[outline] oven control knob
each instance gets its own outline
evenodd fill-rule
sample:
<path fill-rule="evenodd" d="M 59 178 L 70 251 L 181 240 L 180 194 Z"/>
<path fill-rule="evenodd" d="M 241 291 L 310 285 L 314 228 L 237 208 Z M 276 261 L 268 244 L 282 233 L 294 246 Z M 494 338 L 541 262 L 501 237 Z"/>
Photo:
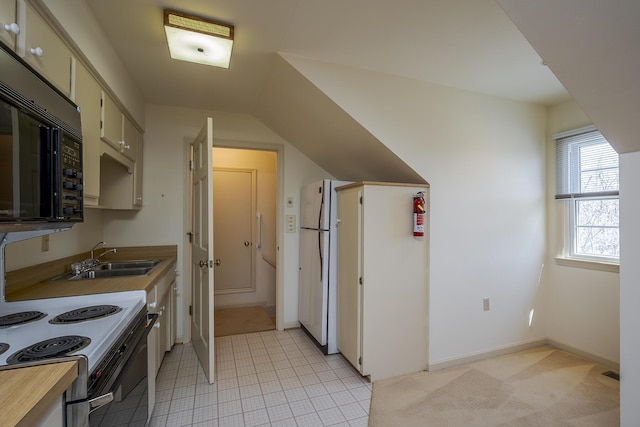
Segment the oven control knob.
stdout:
<path fill-rule="evenodd" d="M 74 187 L 74 183 L 70 181 L 65 181 L 63 184 L 63 188 L 68 189 L 73 189 Z"/>
<path fill-rule="evenodd" d="M 64 169 L 63 174 L 66 176 L 74 176 L 74 172 L 73 169 L 69 168 L 65 168 L 67 169 Z"/>

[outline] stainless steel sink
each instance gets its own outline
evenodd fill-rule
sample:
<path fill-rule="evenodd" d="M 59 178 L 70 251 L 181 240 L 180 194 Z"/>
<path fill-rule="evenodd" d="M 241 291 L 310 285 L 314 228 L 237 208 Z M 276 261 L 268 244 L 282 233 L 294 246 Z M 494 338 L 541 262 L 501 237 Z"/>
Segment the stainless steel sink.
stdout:
<path fill-rule="evenodd" d="M 160 260 L 138 260 L 136 261 L 120 261 L 102 262 L 92 269 L 95 271 L 100 270 L 118 270 L 148 268 L 156 267 L 155 266 L 160 263 Z"/>
<path fill-rule="evenodd" d="M 53 278 L 49 281 L 56 281 L 83 280 L 101 278 L 136 276 L 143 276 L 148 274 L 162 261 L 155 258 L 155 260 L 112 261 L 100 263 L 89 270 L 75 275 L 72 271 Z"/>

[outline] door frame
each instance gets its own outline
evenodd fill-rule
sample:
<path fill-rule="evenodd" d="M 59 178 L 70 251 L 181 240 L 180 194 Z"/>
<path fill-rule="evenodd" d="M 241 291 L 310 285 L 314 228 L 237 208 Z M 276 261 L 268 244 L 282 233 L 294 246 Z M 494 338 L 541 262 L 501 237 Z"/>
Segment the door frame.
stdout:
<path fill-rule="evenodd" d="M 276 221 L 277 232 L 276 236 L 276 329 L 281 331 L 285 328 L 284 315 L 284 303 L 285 299 L 284 292 L 284 250 L 279 246 L 284 245 L 284 223 L 283 210 L 285 205 L 284 194 L 284 144 L 217 139 L 214 135 L 214 147 L 275 152 L 277 157 Z M 191 206 L 190 193 L 191 179 L 189 166 L 190 152 L 190 146 L 195 138 L 184 138 L 184 157 L 183 192 L 184 196 L 183 207 L 183 237 L 182 246 L 183 250 L 182 269 L 182 301 L 183 325 L 190 325 L 189 308 L 192 302 L 190 269 L 191 263 L 191 256 L 190 251 L 185 249 L 190 247 L 188 234 L 191 227 Z M 191 342 L 190 326 L 183 328 L 183 342 Z"/>

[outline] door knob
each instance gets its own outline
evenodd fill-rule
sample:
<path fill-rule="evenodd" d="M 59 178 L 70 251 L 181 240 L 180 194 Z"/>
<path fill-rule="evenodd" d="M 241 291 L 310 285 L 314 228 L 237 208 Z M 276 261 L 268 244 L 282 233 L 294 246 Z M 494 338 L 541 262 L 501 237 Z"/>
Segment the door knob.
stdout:
<path fill-rule="evenodd" d="M 199 266 L 202 267 L 207 267 L 208 265 L 207 261 L 206 260 L 203 260 L 199 261 Z"/>
<path fill-rule="evenodd" d="M 221 260 L 220 259 L 216 259 L 215 261 L 215 265 L 218 266 L 222 265 L 221 264 Z"/>
<path fill-rule="evenodd" d="M 250 243 L 249 241 L 245 241 L 244 244 L 245 247 L 247 247 L 251 244 Z"/>

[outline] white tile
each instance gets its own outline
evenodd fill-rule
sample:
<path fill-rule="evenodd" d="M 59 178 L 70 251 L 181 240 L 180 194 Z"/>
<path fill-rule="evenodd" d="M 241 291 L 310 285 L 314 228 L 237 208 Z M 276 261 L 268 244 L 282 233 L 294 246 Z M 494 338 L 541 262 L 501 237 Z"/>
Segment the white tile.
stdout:
<path fill-rule="evenodd" d="M 179 412 L 193 409 L 194 405 L 194 398 L 183 398 L 177 399 L 171 401 L 170 405 L 169 414 L 171 414 Z"/>
<path fill-rule="evenodd" d="M 218 419 L 218 427 L 245 427 L 243 415 L 241 414 L 231 416 Z"/>
<path fill-rule="evenodd" d="M 189 376 L 182 376 L 177 377 L 175 384 L 175 387 L 182 387 L 191 385 L 195 385 L 197 382 L 197 376 L 195 375 L 191 375 Z"/>
<path fill-rule="evenodd" d="M 314 374 L 301 375 L 298 377 L 303 385 L 310 385 L 317 384 L 321 383 L 321 382 L 318 376 L 314 373 Z"/>
<path fill-rule="evenodd" d="M 309 398 L 308 397 L 308 396 L 304 389 L 305 388 L 300 387 L 298 388 L 285 389 L 284 392 L 288 402 L 292 402 L 301 400 Z"/>
<path fill-rule="evenodd" d="M 289 360 L 285 359 L 283 360 L 276 360 L 272 361 L 272 364 L 276 370 L 279 370 L 287 368 L 292 368 L 292 366 Z"/>
<path fill-rule="evenodd" d="M 262 395 L 256 396 L 247 398 L 243 398 L 241 401 L 243 412 L 247 412 L 266 408 L 266 406 Z"/>
<path fill-rule="evenodd" d="M 370 408 L 370 401 L 359 401 L 358 403 L 363 409 L 367 414 L 369 414 Z"/>
<path fill-rule="evenodd" d="M 237 373 L 238 377 L 250 375 L 254 375 L 256 374 L 255 367 L 252 365 L 249 365 L 245 366 L 240 366 L 236 368 Z"/>
<path fill-rule="evenodd" d="M 236 400 L 240 400 L 240 396 L 238 387 L 233 389 L 230 389 L 219 391 L 217 396 L 218 398 L 218 403 L 223 403 L 232 401 Z"/>
<path fill-rule="evenodd" d="M 311 427 L 324 427 L 322 422 L 317 413 L 312 413 L 307 414 L 295 417 L 296 423 L 297 421 L 298 426 Z"/>
<path fill-rule="evenodd" d="M 323 383 L 331 381 L 340 380 L 334 372 L 330 370 L 331 371 L 318 372 L 317 374 L 320 379 Z"/>
<path fill-rule="evenodd" d="M 331 371 L 331 367 L 325 362 L 324 361 L 317 363 L 313 363 L 310 365 L 312 368 L 316 373 L 328 371 Z"/>
<path fill-rule="evenodd" d="M 217 405 L 217 393 L 204 393 L 200 394 L 197 394 L 195 397 L 194 407 L 197 408 L 205 406 Z"/>
<path fill-rule="evenodd" d="M 212 384 L 206 383 L 200 383 L 196 384 L 196 395 L 213 393 L 217 392 L 217 383 Z"/>
<path fill-rule="evenodd" d="M 341 391 L 346 391 L 347 389 L 343 383 L 339 380 L 333 380 L 335 381 L 324 382 L 323 384 L 329 393 L 335 393 Z"/>
<path fill-rule="evenodd" d="M 331 408 L 336 407 L 335 403 L 330 396 L 331 395 L 322 395 L 324 396 L 319 396 L 310 398 L 311 401 L 317 412 L 318 411 L 319 411 Z"/>
<path fill-rule="evenodd" d="M 159 391 L 169 390 L 173 391 L 173 389 L 175 385 L 176 379 L 168 379 L 170 380 L 165 380 L 157 381 L 156 384 L 156 390 Z"/>
<path fill-rule="evenodd" d="M 259 383 L 262 383 L 274 381 L 278 380 L 278 377 L 275 371 L 269 371 L 265 372 L 260 372 L 256 375 L 259 381 Z"/>
<path fill-rule="evenodd" d="M 232 377 L 234 378 L 219 379 L 217 382 L 217 388 L 219 392 L 225 390 L 239 387 L 237 377 Z"/>
<path fill-rule="evenodd" d="M 271 354 L 269 354 L 269 356 L 272 362 L 279 361 L 288 361 L 288 359 L 285 353 L 283 352 L 275 352 Z"/>
<path fill-rule="evenodd" d="M 234 359 L 236 362 L 236 366 L 238 366 L 237 363 L 238 360 L 242 360 L 251 359 L 252 357 L 252 355 L 250 351 L 238 351 L 240 352 L 235 352 L 233 353 Z"/>
<path fill-rule="evenodd" d="M 172 411 L 167 417 L 167 426 L 177 427 L 186 426 L 191 426 L 192 422 L 193 414 L 193 410 L 186 410 L 188 411 L 174 412 Z"/>
<path fill-rule="evenodd" d="M 172 397 L 173 393 L 173 388 L 169 388 L 171 389 L 162 390 L 160 391 L 156 390 L 156 402 L 159 402 L 170 401 Z"/>
<path fill-rule="evenodd" d="M 371 390 L 368 388 L 364 386 L 360 386 L 358 387 L 350 388 L 349 391 L 356 400 L 357 401 L 365 401 L 363 400 L 369 401 L 371 398 Z"/>
<path fill-rule="evenodd" d="M 360 418 L 353 420 L 349 421 L 349 423 L 350 427 L 368 427 L 368 417 L 363 417 L 365 418 Z"/>
<path fill-rule="evenodd" d="M 261 358 L 268 357 L 268 353 L 266 349 L 265 348 L 262 348 L 258 349 L 250 349 L 251 354 L 254 361 L 258 358 Z"/>
<path fill-rule="evenodd" d="M 216 367 L 219 371 L 222 370 L 226 370 L 235 369 L 236 365 L 235 365 L 233 356 L 231 354 L 231 357 L 227 360 L 216 360 Z"/>
<path fill-rule="evenodd" d="M 293 368 L 284 368 L 286 369 L 275 370 L 276 374 L 279 379 L 297 377 L 297 375 Z"/>
<path fill-rule="evenodd" d="M 273 406 L 267 408 L 268 413 L 270 421 L 276 421 L 294 417 L 288 404 L 285 404 Z"/>
<path fill-rule="evenodd" d="M 167 415 L 169 413 L 170 405 L 171 401 L 166 401 L 160 402 L 156 401 L 153 411 L 153 415 L 154 417 L 163 415 Z"/>
<path fill-rule="evenodd" d="M 289 360 L 290 364 L 294 367 L 301 366 L 310 366 L 306 358 L 302 357 L 296 357 L 294 358 L 289 358 Z"/>
<path fill-rule="evenodd" d="M 269 425 L 269 417 L 266 409 L 260 409 L 256 411 L 244 412 L 244 422 L 246 427 L 251 427 L 263 425 Z"/>
<path fill-rule="evenodd" d="M 253 367 L 254 365 L 253 359 L 249 357 L 249 358 L 236 359 L 235 362 L 237 368 L 242 367 L 250 366 Z"/>
<path fill-rule="evenodd" d="M 360 378 L 353 376 L 349 376 L 351 377 L 342 378 L 341 380 L 345 387 L 349 388 L 349 389 L 362 386 L 366 386 L 367 382 L 361 378 Z"/>
<path fill-rule="evenodd" d="M 334 393 L 330 393 L 331 396 L 337 406 L 345 405 L 349 404 L 356 403 L 356 401 L 352 394 L 345 390 L 345 391 L 338 392 Z"/>
<path fill-rule="evenodd" d="M 228 402 L 220 403 L 218 405 L 218 417 L 221 418 L 231 416 L 231 415 L 242 414 L 242 408 L 240 399 Z"/>
<path fill-rule="evenodd" d="M 265 382 L 260 384 L 261 390 L 262 388 L 262 393 L 265 394 L 272 393 L 278 391 L 282 391 L 282 387 L 279 381 L 268 381 L 270 382 Z"/>
<path fill-rule="evenodd" d="M 215 420 L 211 420 L 203 422 L 194 423 L 193 422 L 192 427 L 218 427 L 218 421 L 216 418 Z"/>
<path fill-rule="evenodd" d="M 337 407 L 341 411 L 345 418 L 348 421 L 360 418 L 367 417 L 367 414 L 358 403 L 351 403 L 353 404 L 344 405 Z"/>
<path fill-rule="evenodd" d="M 263 393 L 262 392 L 260 385 L 256 384 L 251 384 L 253 385 L 241 386 L 240 389 L 240 394 L 241 398 L 245 398 L 259 396 Z"/>
<path fill-rule="evenodd" d="M 179 387 L 174 388 L 172 399 L 177 399 L 182 398 L 191 397 L 195 396 L 196 392 L 196 388 L 194 384 L 193 386 Z"/>
<path fill-rule="evenodd" d="M 316 412 L 314 407 L 309 399 L 302 400 L 296 401 L 288 403 L 292 412 L 295 417 L 306 414 L 310 413 L 314 413 Z"/>
<path fill-rule="evenodd" d="M 274 371 L 275 369 L 270 361 L 266 363 L 255 364 L 255 369 L 257 373 L 267 372 L 270 371 Z"/>
<path fill-rule="evenodd" d="M 237 375 L 235 367 L 234 367 L 230 369 L 226 369 L 218 370 L 216 376 L 217 380 L 228 379 L 237 377 Z"/>
<path fill-rule="evenodd" d="M 298 427 L 298 425 L 295 420 L 294 418 L 287 418 L 289 419 L 280 420 L 270 423 L 271 427 Z"/>
<path fill-rule="evenodd" d="M 323 423 L 324 426 L 329 426 L 338 424 L 346 421 L 341 411 L 337 408 L 329 408 L 329 409 L 318 411 L 318 415 Z"/>
<path fill-rule="evenodd" d="M 263 394 L 263 397 L 266 407 L 276 406 L 282 404 L 287 403 L 286 397 L 284 393 L 285 392 L 280 391 L 278 392 L 266 394 Z"/>
<path fill-rule="evenodd" d="M 304 388 L 309 397 L 315 397 L 325 395 L 329 394 L 328 393 L 325 387 L 321 384 L 314 384 L 310 385 L 304 386 Z"/>
<path fill-rule="evenodd" d="M 193 414 L 193 423 L 200 422 L 209 421 L 218 418 L 218 409 L 217 405 L 211 405 L 209 406 L 205 406 L 194 409 Z"/>
<path fill-rule="evenodd" d="M 149 427 L 164 427 L 166 426 L 167 414 L 163 416 L 153 417 L 151 418 L 149 423 Z"/>
<path fill-rule="evenodd" d="M 288 378 L 280 379 L 281 387 L 282 385 L 283 390 L 287 390 L 295 388 L 299 388 L 302 387 L 302 383 L 300 381 L 297 377 L 291 377 L 293 378 Z"/>
<path fill-rule="evenodd" d="M 266 355 L 257 356 L 253 356 L 252 358 L 254 362 L 255 365 L 266 364 L 268 363 L 269 364 L 271 363 L 271 359 L 265 354 Z"/>

